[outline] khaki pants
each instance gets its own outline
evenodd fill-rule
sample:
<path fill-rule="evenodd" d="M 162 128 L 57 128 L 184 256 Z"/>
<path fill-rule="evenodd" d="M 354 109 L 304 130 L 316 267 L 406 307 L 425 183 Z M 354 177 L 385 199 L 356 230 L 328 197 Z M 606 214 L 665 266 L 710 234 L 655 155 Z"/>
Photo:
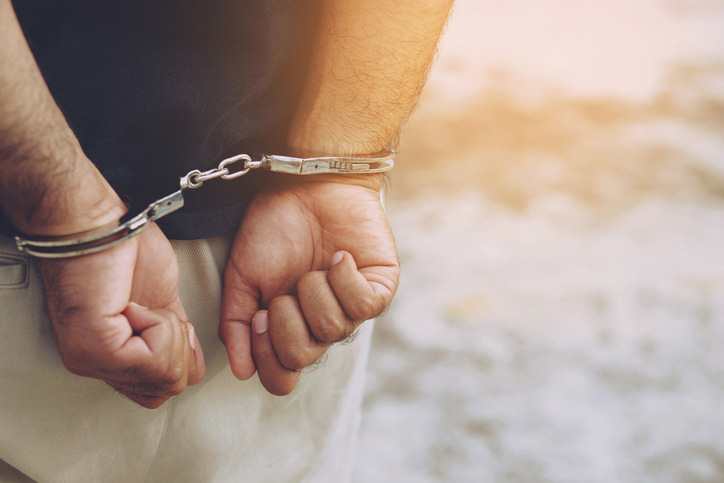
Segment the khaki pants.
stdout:
<path fill-rule="evenodd" d="M 206 379 L 155 410 L 147 410 L 121 397 L 103 382 L 70 374 L 63 366 L 54 344 L 43 299 L 41 282 L 33 260 L 17 252 L 11 239 L 0 236 L 0 481 L 77 482 L 338 482 L 348 480 L 353 447 L 359 423 L 366 362 L 372 326 L 368 321 L 359 337 L 350 345 L 332 347 L 325 368 L 303 375 L 293 394 L 281 398 L 265 392 L 257 376 L 244 383 L 233 378 L 224 348 L 217 336 L 224 267 L 231 239 L 227 236 L 213 239 L 172 242 L 180 264 L 180 296 L 204 349 L 207 363 Z"/>

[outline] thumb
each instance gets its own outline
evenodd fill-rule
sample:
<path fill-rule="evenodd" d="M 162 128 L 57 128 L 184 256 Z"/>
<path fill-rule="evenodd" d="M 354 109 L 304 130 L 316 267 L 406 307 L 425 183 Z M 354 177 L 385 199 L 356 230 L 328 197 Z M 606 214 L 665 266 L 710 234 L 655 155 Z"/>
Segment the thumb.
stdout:
<path fill-rule="evenodd" d="M 232 372 L 239 380 L 247 380 L 253 376 L 256 370 L 251 350 L 251 321 L 259 306 L 260 291 L 249 285 L 244 277 L 240 275 L 233 264 L 229 263 L 226 268 L 224 280 L 224 289 L 222 301 L 221 321 L 219 327 L 219 337 L 226 347 Z"/>
<path fill-rule="evenodd" d="M 158 407 L 171 396 L 180 394 L 198 371 L 196 354 L 191 342 L 189 323 L 180 319 L 177 313 L 168 309 L 150 309 L 131 302 L 119 317 L 124 317 L 135 334 L 130 337 L 121 349 L 115 352 L 115 356 L 126 377 L 114 378 L 107 382 L 131 399 L 145 407 L 152 408 Z"/>
<path fill-rule="evenodd" d="M 191 322 L 180 319 L 177 312 L 169 309 L 149 309 L 131 301 L 123 313 L 134 333 L 139 335 L 130 338 L 126 343 L 126 354 L 138 357 L 137 365 L 141 366 L 145 363 L 157 363 L 163 361 L 174 366 L 174 359 L 181 363 L 186 369 L 187 375 L 186 382 L 196 383 L 202 379 L 205 372 L 204 360 Z M 199 355 L 201 360 L 199 364 Z"/>

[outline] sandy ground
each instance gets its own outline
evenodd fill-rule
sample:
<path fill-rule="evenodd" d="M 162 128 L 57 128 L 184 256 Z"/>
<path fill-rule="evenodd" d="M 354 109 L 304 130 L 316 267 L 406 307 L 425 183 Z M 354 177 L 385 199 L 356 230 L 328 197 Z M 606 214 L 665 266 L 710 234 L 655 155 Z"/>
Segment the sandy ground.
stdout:
<path fill-rule="evenodd" d="M 371 356 L 364 416 L 354 482 L 724 482 L 724 207 L 724 1 L 704 0 L 508 0 L 459 0 L 427 92 L 404 137 L 389 208 L 403 267 L 403 282 L 392 308 L 377 324 Z"/>

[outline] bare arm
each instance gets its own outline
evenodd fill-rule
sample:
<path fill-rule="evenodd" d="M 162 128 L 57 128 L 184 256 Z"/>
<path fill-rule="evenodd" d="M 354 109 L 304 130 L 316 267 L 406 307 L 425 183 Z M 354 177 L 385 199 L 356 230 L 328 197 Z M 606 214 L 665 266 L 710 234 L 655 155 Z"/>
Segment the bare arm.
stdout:
<path fill-rule="evenodd" d="M 0 206 L 17 229 L 25 233 L 39 235 L 62 235 L 80 232 L 118 220 L 125 212 L 124 204 L 85 155 L 47 88 L 20 28 L 9 0 L 0 0 Z"/>
<path fill-rule="evenodd" d="M 205 368 L 199 345 L 179 299 L 177 290 L 178 270 L 175 256 L 168 241 L 155 225 L 139 236 L 112 249 L 91 255 L 64 260 L 38 260 L 43 281 L 46 301 L 59 353 L 66 368 L 75 374 L 100 379 L 141 405 L 153 408 L 202 378 Z M 9 0 L 0 0 L 0 207 L 18 230 L 32 235 L 68 235 L 115 223 L 125 212 L 124 204 L 86 156 L 48 90 L 20 28 Z"/>
<path fill-rule="evenodd" d="M 252 202 L 237 233 L 227 267 L 220 335 L 226 345 L 234 375 L 245 380 L 258 371 L 261 382 L 272 394 L 283 395 L 293 391 L 303 369 L 318 360 L 332 344 L 348 337 L 362 322 L 380 314 L 391 302 L 399 284 L 399 267 L 393 236 L 380 201 L 381 175 L 319 175 L 307 177 L 281 176 Z M 312 64 L 287 142 L 295 153 L 303 156 L 371 154 L 395 143 L 399 127 L 413 107 L 426 76 L 451 7 L 451 0 L 392 1 L 386 0 L 326 0 Z"/>
<path fill-rule="evenodd" d="M 375 153 L 394 141 L 400 126 L 413 108 L 427 75 L 440 37 L 452 6 L 452 0 L 387 1 L 383 0 L 326 1 L 312 65 L 306 80 L 304 92 L 290 132 L 289 145 L 296 150 L 305 153 L 337 155 Z"/>

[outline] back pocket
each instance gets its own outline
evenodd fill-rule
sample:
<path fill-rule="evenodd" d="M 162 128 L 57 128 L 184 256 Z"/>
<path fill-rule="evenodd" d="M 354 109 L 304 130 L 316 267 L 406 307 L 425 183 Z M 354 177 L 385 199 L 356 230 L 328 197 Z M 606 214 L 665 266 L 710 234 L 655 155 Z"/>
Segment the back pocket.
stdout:
<path fill-rule="evenodd" d="M 28 266 L 27 261 L 24 257 L 13 255 L 6 253 L 0 253 L 0 289 L 13 288 L 25 288 L 28 284 Z"/>

